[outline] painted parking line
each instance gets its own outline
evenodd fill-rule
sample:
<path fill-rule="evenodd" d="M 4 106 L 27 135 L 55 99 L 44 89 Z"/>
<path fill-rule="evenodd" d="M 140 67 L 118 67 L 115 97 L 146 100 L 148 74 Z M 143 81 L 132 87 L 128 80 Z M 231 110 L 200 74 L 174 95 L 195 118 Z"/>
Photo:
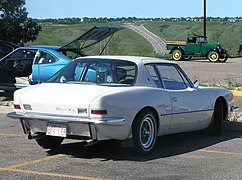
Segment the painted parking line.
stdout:
<path fill-rule="evenodd" d="M 189 148 L 179 148 L 170 146 L 170 148 L 174 149 L 181 150 L 189 152 L 202 152 L 210 154 L 214 154 L 229 155 L 238 156 L 242 156 L 242 153 L 232 152 L 221 151 L 206 149 L 200 149 L 200 150 Z"/>
<path fill-rule="evenodd" d="M 4 133 L 0 133 L 0 136 L 4 136 L 15 137 L 20 137 L 24 135 L 18 134 L 12 134 Z"/>
<path fill-rule="evenodd" d="M 73 175 L 54 173 L 42 172 L 37 171 L 23 170 L 19 169 L 5 168 L 0 168 L 0 171 L 9 171 L 13 172 L 26 173 L 28 174 L 39 175 L 53 177 L 60 177 L 72 179 L 76 179 L 89 180 L 103 180 L 105 179 L 95 178 L 85 176 L 81 176 Z"/>
<path fill-rule="evenodd" d="M 197 150 L 200 152 L 212 153 L 217 154 L 225 155 L 229 155 L 242 156 L 242 153 L 231 152 L 227 152 L 212 150 L 207 149 L 203 149 L 201 150 Z"/>
<path fill-rule="evenodd" d="M 25 173 L 29 174 L 40 175 L 54 177 L 60 177 L 72 179 L 93 180 L 102 180 L 104 179 L 90 177 L 84 176 L 73 175 L 65 174 L 43 172 L 27 170 L 17 169 L 18 168 L 30 165 L 37 163 L 39 163 L 55 159 L 56 159 L 67 156 L 63 154 L 57 154 L 59 155 L 50 156 L 38 159 L 13 165 L 2 168 L 0 168 L 0 172 L 6 171 L 13 172 Z"/>
<path fill-rule="evenodd" d="M 232 92 L 234 96 L 242 97 L 242 91 L 235 90 L 231 90 L 231 92 Z"/>
<path fill-rule="evenodd" d="M 33 164 L 42 162 L 51 160 L 59 158 L 66 156 L 62 154 L 57 154 L 59 155 L 50 156 L 39 159 L 26 162 L 21 163 L 14 165 L 6 167 L 7 168 L 13 169 L 18 168 L 24 166 L 32 165 Z"/>

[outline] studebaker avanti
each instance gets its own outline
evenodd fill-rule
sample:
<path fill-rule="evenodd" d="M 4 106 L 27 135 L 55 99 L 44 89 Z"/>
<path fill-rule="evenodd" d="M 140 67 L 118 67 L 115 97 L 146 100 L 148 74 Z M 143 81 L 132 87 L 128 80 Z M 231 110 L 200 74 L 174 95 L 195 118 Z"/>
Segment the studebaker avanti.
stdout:
<path fill-rule="evenodd" d="M 177 63 L 154 58 L 142 57 L 120 56 L 91 56 L 80 58 L 71 62 L 48 80 L 47 83 L 43 83 L 15 91 L 14 96 L 14 102 L 15 112 L 10 113 L 6 116 L 20 119 L 24 132 L 31 139 L 35 139 L 40 146 L 44 148 L 51 149 L 60 145 L 64 138 L 79 139 L 88 142 L 97 142 L 111 139 L 124 141 L 132 138 L 134 147 L 138 154 L 144 155 L 151 152 L 158 136 L 177 133 L 200 130 L 207 128 L 209 133 L 215 135 L 220 135 L 223 121 L 228 117 L 229 105 L 233 97 L 230 91 L 222 88 L 208 87 L 201 87 L 197 81 L 193 84 Z"/>

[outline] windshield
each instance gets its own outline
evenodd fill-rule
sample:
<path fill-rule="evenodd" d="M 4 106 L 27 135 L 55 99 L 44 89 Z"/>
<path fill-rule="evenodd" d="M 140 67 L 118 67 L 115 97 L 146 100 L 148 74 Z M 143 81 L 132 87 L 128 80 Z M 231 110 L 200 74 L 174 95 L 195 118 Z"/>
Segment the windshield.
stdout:
<path fill-rule="evenodd" d="M 62 83 L 79 84 L 88 83 L 101 85 L 114 86 L 129 86 L 135 84 L 136 74 L 136 66 L 133 62 L 117 60 L 105 59 L 80 59 L 73 61 L 49 79 L 47 82 Z"/>
<path fill-rule="evenodd" d="M 197 39 L 198 43 L 208 43 L 207 38 L 205 37 L 198 37 Z"/>

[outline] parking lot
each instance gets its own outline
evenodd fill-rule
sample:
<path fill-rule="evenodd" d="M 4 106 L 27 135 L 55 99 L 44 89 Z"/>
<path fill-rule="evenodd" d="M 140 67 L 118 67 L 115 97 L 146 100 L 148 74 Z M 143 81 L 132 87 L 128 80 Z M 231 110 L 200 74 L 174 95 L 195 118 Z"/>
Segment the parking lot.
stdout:
<path fill-rule="evenodd" d="M 242 155 L 242 132 L 238 131 L 224 131 L 220 137 L 208 136 L 205 131 L 165 136 L 158 139 L 154 153 L 148 156 L 140 157 L 134 154 L 131 148 L 120 147 L 117 142 L 109 141 L 89 147 L 84 147 L 80 141 L 72 140 L 65 140 L 63 144 L 58 149 L 50 150 L 45 150 L 38 146 L 34 139 L 30 141 L 23 133 L 20 122 L 6 117 L 6 113 L 13 111 L 12 107 L 7 105 L 11 104 L 11 99 L 7 99 L 2 91 L 0 91 L 0 100 L 2 104 L 0 107 L 0 137 L 1 141 L 0 150 L 0 179 L 52 179 L 87 179 L 91 180 L 98 179 L 241 179 L 242 175 L 241 167 Z M 216 64 L 196 61 L 192 62 L 181 62 L 180 64 L 191 77 L 193 73 L 201 73 L 200 78 L 206 74 L 214 72 L 214 78 L 219 73 L 225 72 L 224 76 L 220 77 L 226 83 L 226 78 L 230 72 L 239 80 L 241 71 L 239 66 L 241 58 L 228 60 L 229 63 Z M 195 67 L 200 67 L 198 71 Z M 234 70 L 228 70 L 234 67 Z"/>
<path fill-rule="evenodd" d="M 138 157 L 132 152 L 132 148 L 121 148 L 114 142 L 108 142 L 88 147 L 83 147 L 80 141 L 66 140 L 60 148 L 53 150 L 45 150 L 39 147 L 34 140 L 29 141 L 23 133 L 19 121 L 7 118 L 4 113 L 10 112 L 13 108 L 5 107 L 1 107 L 0 120 L 1 122 L 0 126 L 1 152 L 0 156 L 1 160 L 0 171 L 0 175 L 1 179 L 206 179 L 240 179 L 242 176 L 240 165 L 242 160 L 242 132 L 224 131 L 221 137 L 217 137 L 207 136 L 206 131 L 167 136 L 159 138 L 155 151 L 152 155 L 145 157 Z"/>

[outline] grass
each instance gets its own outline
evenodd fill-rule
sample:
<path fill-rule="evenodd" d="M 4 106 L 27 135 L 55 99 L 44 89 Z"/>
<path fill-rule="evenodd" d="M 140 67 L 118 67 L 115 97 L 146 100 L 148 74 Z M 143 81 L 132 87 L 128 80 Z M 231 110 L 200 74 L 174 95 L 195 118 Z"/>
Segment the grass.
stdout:
<path fill-rule="evenodd" d="M 147 41 L 147 40 L 138 34 L 128 29 L 124 29 L 116 33 L 115 34 L 109 44 L 104 54 L 121 55 L 126 55 L 147 56 L 154 56 L 153 48 Z M 85 24 L 63 25 L 52 25 L 42 26 L 42 31 L 39 35 L 36 41 L 30 43 L 27 45 L 56 45 L 61 46 L 75 39 L 92 27 L 98 25 L 108 25 L 121 27 L 121 24 L 117 23 L 111 23 L 109 24 Z M 101 49 L 104 45 L 104 41 L 88 48 L 83 51 L 93 55 L 98 55 Z"/>
<path fill-rule="evenodd" d="M 42 31 L 39 35 L 36 41 L 35 41 L 27 45 L 63 45 L 73 40 L 82 34 L 89 29 L 96 25 L 106 25 L 117 26 L 121 27 L 123 23 L 113 23 L 98 23 L 63 25 L 42 25 Z M 145 56 L 157 56 L 154 52 L 153 48 L 145 38 L 134 32 L 128 29 L 125 29 L 116 33 L 114 36 L 107 49 L 106 54 L 130 55 Z M 242 40 L 242 22 L 231 23 L 227 22 L 207 22 L 207 35 L 210 43 L 220 43 L 224 48 L 228 50 L 230 55 L 234 56 L 238 55 L 238 50 L 239 44 Z M 185 41 L 188 34 L 203 34 L 203 22 L 174 22 L 150 21 L 145 22 L 139 22 L 136 24 L 144 24 L 147 29 L 148 29 L 158 36 L 161 36 L 167 40 Z M 100 50 L 100 46 L 103 46 L 103 44 L 97 44 L 97 45 L 84 50 L 84 52 L 89 53 L 94 55 L 99 54 Z M 164 58 L 168 58 L 171 56 L 160 56 Z"/>
<path fill-rule="evenodd" d="M 207 25 L 207 34 L 209 42 L 210 43 L 220 43 L 224 48 L 228 50 L 229 54 L 234 56 L 238 55 L 239 44 L 242 40 L 242 22 L 231 23 L 229 22 L 222 22 L 216 21 L 218 22 L 208 22 Z M 203 22 L 161 22 L 155 21 L 157 22 L 149 22 L 145 23 L 145 27 L 154 33 L 159 36 L 161 36 L 167 40 L 170 40 L 185 41 L 188 34 L 196 34 L 203 35 Z"/>

